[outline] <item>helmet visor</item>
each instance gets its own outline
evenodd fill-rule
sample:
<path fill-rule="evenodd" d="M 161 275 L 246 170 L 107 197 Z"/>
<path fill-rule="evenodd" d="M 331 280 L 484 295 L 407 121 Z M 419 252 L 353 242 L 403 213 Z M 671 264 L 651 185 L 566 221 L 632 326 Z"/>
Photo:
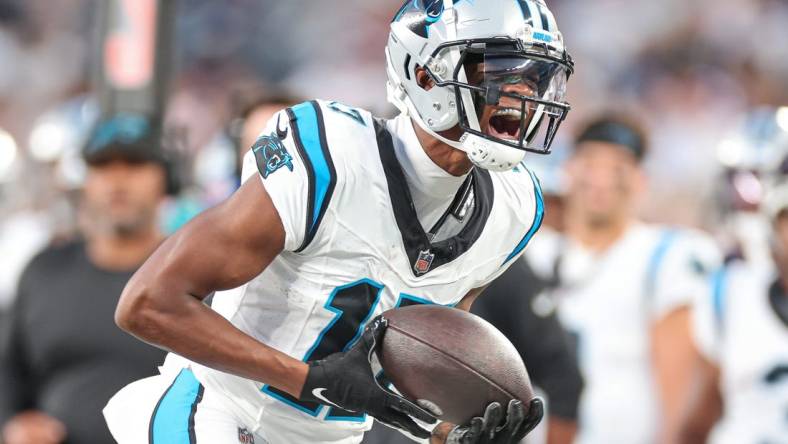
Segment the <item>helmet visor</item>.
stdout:
<path fill-rule="evenodd" d="M 453 88 L 457 107 L 459 126 L 466 132 L 511 147 L 539 153 L 548 153 L 557 130 L 571 107 L 565 102 L 567 81 L 573 70 L 573 62 L 567 54 L 545 45 L 526 46 L 519 40 L 497 38 L 450 42 L 436 49 L 426 69 L 437 86 Z"/>
<path fill-rule="evenodd" d="M 554 135 L 555 123 L 561 120 L 566 110 L 560 106 L 565 103 L 568 71 L 564 64 L 554 61 L 531 57 L 488 54 L 469 54 L 464 62 L 464 69 L 468 84 L 473 90 L 474 116 L 465 115 L 465 119 L 478 119 L 479 131 L 498 140 L 502 140 L 526 149 L 544 152 Z M 466 126 L 473 127 L 470 121 L 465 121 Z"/>
<path fill-rule="evenodd" d="M 486 89 L 495 88 L 502 92 L 545 101 L 564 102 L 566 97 L 567 71 L 564 65 L 557 62 L 532 58 L 506 56 L 484 55 L 480 61 L 475 57 L 469 57 L 465 64 L 466 75 L 470 85 Z"/>

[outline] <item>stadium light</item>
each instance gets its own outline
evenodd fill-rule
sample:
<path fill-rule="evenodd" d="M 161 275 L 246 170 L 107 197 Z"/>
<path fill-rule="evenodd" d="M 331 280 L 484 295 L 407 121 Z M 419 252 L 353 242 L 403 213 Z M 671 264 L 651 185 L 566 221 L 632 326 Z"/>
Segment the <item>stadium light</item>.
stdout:
<path fill-rule="evenodd" d="M 737 138 L 730 137 L 721 141 L 718 147 L 718 158 L 723 165 L 727 167 L 731 167 L 737 164 L 741 161 L 743 155 L 742 148 L 743 141 Z"/>
<path fill-rule="evenodd" d="M 777 110 L 776 117 L 777 122 L 779 126 L 783 131 L 788 132 L 788 106 L 784 106 L 786 107 L 781 107 Z"/>
<path fill-rule="evenodd" d="M 34 128 L 30 137 L 30 151 L 31 155 L 35 160 L 43 162 L 50 162 L 59 158 L 69 142 L 70 135 L 64 126 L 54 122 L 43 122 Z"/>
<path fill-rule="evenodd" d="M 0 182 L 5 181 L 17 155 L 17 144 L 11 135 L 5 131 L 0 129 Z"/>

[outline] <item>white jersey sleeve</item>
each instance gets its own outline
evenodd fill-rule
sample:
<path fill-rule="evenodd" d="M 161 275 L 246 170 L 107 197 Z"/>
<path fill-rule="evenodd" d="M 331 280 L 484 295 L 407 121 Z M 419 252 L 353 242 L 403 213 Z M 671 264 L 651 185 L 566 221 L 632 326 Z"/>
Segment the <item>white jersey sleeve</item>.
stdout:
<path fill-rule="evenodd" d="M 720 353 L 720 347 L 722 314 L 721 308 L 726 296 L 727 267 L 721 267 L 712 273 L 707 291 L 697 295 L 693 301 L 692 309 L 691 330 L 693 341 L 701 354 L 707 359 L 715 363 L 719 361 Z"/>
<path fill-rule="evenodd" d="M 717 269 L 721 262 L 721 255 L 718 248 L 714 242 L 708 235 L 695 231 L 683 229 L 679 230 L 665 230 L 652 255 L 650 278 L 654 280 L 650 285 L 651 308 L 650 313 L 651 319 L 656 320 L 681 307 L 691 305 L 693 299 L 700 294 L 708 294 L 709 276 L 712 271 Z"/>
<path fill-rule="evenodd" d="M 295 251 L 302 248 L 306 237 L 311 177 L 293 136 L 288 111 L 284 110 L 275 115 L 269 122 L 252 147 L 244 157 L 242 172 L 242 183 L 252 177 L 261 180 L 279 215 L 286 235 L 284 250 Z"/>

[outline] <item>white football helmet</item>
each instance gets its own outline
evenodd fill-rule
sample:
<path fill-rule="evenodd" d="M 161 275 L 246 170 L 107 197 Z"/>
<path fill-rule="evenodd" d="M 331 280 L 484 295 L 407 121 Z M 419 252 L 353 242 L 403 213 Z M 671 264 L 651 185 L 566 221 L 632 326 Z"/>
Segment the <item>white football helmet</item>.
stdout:
<path fill-rule="evenodd" d="M 769 219 L 775 217 L 783 208 L 785 198 L 788 193 L 788 108 L 757 107 L 743 114 L 738 124 L 734 125 L 717 146 L 717 157 L 722 168 L 719 181 L 714 188 L 718 221 L 720 242 L 731 257 L 741 257 L 754 264 L 770 266 L 772 259 L 769 244 L 772 231 Z"/>
<path fill-rule="evenodd" d="M 421 128 L 434 137 L 467 153 L 473 163 L 482 168 L 499 171 L 511 169 L 524 158 L 526 150 L 547 155 L 557 130 L 570 108 L 565 101 L 566 83 L 574 68 L 573 61 L 565 49 L 563 39 L 552 14 L 542 0 L 408 0 L 400 9 L 393 20 L 386 50 L 389 101 L 413 118 Z M 424 69 L 434 85 L 424 87 L 418 84 L 416 71 Z M 462 130 L 460 137 L 454 137 L 438 134 L 458 127 Z"/>
<path fill-rule="evenodd" d="M 757 211 L 767 189 L 775 183 L 782 182 L 788 177 L 788 125 L 788 107 L 775 108 L 767 107 L 758 107 L 744 114 L 740 122 L 722 139 L 717 148 L 717 157 L 723 169 L 723 183 L 717 189 L 723 194 L 720 196 L 723 214 L 738 211 Z"/>

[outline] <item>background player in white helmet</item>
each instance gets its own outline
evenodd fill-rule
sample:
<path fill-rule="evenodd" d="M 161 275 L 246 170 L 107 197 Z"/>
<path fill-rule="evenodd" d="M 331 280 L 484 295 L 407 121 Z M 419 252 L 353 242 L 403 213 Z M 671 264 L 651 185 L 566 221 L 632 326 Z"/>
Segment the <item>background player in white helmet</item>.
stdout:
<path fill-rule="evenodd" d="M 684 444 L 707 442 L 715 444 L 730 443 L 784 443 L 788 437 L 788 291 L 788 182 L 783 178 L 781 183 L 770 186 L 761 205 L 762 214 L 771 224 L 770 241 L 773 263 L 769 265 L 738 260 L 733 261 L 715 273 L 711 290 L 697 299 L 693 313 L 693 332 L 697 349 L 695 379 L 692 391 L 688 393 L 681 432 L 674 442 Z"/>
<path fill-rule="evenodd" d="M 754 265 L 771 265 L 772 261 L 769 243 L 771 228 L 768 220 L 759 209 L 767 189 L 773 181 L 788 175 L 783 160 L 788 152 L 788 108 L 758 107 L 744 114 L 736 127 L 722 139 L 717 150 L 717 157 L 723 169 L 720 186 L 717 187 L 717 203 L 719 211 L 718 236 L 728 259 L 744 259 Z"/>
<path fill-rule="evenodd" d="M 636 209 L 646 180 L 640 163 L 647 151 L 647 140 L 643 129 L 631 119 L 613 115 L 601 115 L 580 128 L 571 156 L 565 165 L 567 183 L 564 198 L 564 236 L 555 238 L 552 247 L 542 242 L 539 249 L 543 254 L 541 271 L 554 273 L 552 294 L 564 326 L 576 336 L 579 364 L 585 380 L 585 388 L 580 403 L 578 443 L 587 444 L 629 444 L 662 442 L 664 431 L 675 426 L 674 411 L 686 386 L 689 358 L 688 305 L 693 296 L 705 290 L 705 272 L 720 259 L 712 241 L 701 234 L 692 231 L 646 224 L 636 218 Z"/>
<path fill-rule="evenodd" d="M 387 49 L 390 97 L 404 112 L 390 121 L 375 119 L 368 112 L 334 102 L 307 102 L 276 114 L 245 158 L 244 184 L 229 200 L 200 216 L 163 244 L 127 285 L 117 311 L 118 325 L 147 341 L 173 351 L 159 376 L 135 382 L 112 398 L 104 412 L 111 430 L 119 442 L 234 442 L 243 439 L 271 443 L 358 443 L 374 418 L 424 440 L 431 436 L 411 418 L 434 422 L 430 412 L 382 388 L 373 375 L 370 357 L 387 324 L 378 313 L 410 303 L 438 303 L 467 310 L 483 288 L 515 261 L 539 227 L 544 211 L 538 180 L 520 164 L 526 150 L 548 152 L 556 129 L 568 110 L 563 90 L 573 67 L 551 14 L 541 0 L 408 0 L 393 20 Z M 543 412 L 539 399 L 490 405 L 482 417 L 463 425 L 441 424 L 433 434 L 431 442 L 515 444 L 537 424 Z M 200 302 L 214 290 L 213 311 Z"/>

